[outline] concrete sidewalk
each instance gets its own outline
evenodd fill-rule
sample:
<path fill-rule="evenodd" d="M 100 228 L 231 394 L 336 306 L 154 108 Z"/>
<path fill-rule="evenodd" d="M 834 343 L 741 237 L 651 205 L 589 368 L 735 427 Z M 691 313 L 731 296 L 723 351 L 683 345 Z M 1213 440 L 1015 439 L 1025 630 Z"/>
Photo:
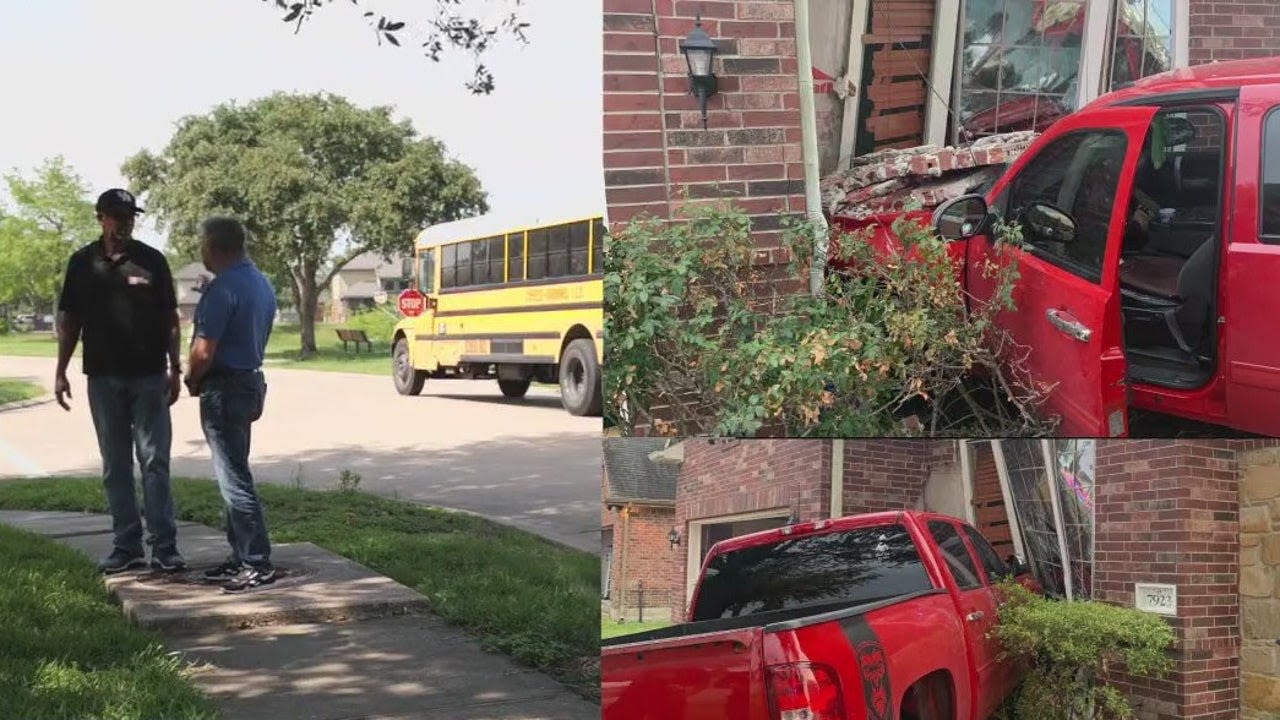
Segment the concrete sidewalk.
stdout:
<path fill-rule="evenodd" d="M 482 652 L 472 638 L 425 613 L 426 599 L 417 592 L 353 562 L 308 543 L 275 544 L 272 555 L 282 576 L 273 585 L 244 595 L 228 595 L 199 580 L 199 572 L 224 560 L 227 541 L 222 533 L 198 524 L 180 523 L 179 544 L 191 567 L 187 573 L 132 572 L 104 579 L 126 614 L 141 626 L 160 631 L 167 645 L 200 667 L 192 677 L 219 704 L 225 720 L 278 717 L 312 720 L 418 720 L 447 717 L 457 720 L 597 720 L 601 710 L 551 679 L 501 656 Z M 111 551 L 110 518 L 104 515 L 52 512 L 0 511 L 0 522 L 77 548 L 95 560 Z"/>

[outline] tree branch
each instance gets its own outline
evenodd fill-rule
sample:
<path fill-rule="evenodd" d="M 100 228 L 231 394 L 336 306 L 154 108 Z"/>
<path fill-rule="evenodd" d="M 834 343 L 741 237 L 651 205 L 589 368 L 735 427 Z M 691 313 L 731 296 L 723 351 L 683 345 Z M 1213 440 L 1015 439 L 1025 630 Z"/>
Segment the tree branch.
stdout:
<path fill-rule="evenodd" d="M 325 276 L 322 282 L 318 283 L 317 287 L 328 287 L 336 275 L 348 264 L 358 256 L 364 253 L 372 250 L 372 246 L 361 246 L 361 247 L 334 261 L 333 265 Z"/>

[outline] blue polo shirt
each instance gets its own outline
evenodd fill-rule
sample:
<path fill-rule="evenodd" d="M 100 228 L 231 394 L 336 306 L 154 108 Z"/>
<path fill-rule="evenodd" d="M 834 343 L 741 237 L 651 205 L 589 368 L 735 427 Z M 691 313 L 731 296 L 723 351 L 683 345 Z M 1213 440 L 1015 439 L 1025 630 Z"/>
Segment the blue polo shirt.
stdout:
<path fill-rule="evenodd" d="M 218 342 L 213 359 L 213 369 L 254 370 L 261 368 L 277 307 L 275 293 L 271 284 L 252 262 L 246 258 L 218 274 L 207 286 L 197 305 L 195 316 L 195 336 Z"/>

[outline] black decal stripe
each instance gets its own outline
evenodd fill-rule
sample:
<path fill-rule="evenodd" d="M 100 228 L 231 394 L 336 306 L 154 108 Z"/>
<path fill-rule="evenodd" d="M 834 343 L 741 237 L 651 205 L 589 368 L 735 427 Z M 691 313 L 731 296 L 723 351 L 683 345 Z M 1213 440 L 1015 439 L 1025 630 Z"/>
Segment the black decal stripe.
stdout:
<path fill-rule="evenodd" d="M 497 307 L 478 309 L 470 309 L 439 311 L 435 313 L 435 318 L 483 315 L 544 312 L 572 310 L 602 309 L 604 304 L 600 301 L 584 301 L 582 302 L 574 302 Z"/>
<path fill-rule="evenodd" d="M 864 615 L 857 615 L 840 621 L 840 625 L 850 644 L 858 672 L 868 720 L 895 720 L 896 713 L 887 654 L 878 636 L 870 626 Z"/>

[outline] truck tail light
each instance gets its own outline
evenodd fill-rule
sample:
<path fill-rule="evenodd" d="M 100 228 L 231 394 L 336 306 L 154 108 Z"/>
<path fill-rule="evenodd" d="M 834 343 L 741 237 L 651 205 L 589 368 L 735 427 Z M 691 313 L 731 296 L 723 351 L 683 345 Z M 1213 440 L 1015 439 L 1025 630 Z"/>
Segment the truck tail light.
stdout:
<path fill-rule="evenodd" d="M 846 720 L 846 716 L 839 679 L 834 669 L 826 665 L 807 663 L 784 664 L 767 667 L 768 691 L 772 720 Z"/>

